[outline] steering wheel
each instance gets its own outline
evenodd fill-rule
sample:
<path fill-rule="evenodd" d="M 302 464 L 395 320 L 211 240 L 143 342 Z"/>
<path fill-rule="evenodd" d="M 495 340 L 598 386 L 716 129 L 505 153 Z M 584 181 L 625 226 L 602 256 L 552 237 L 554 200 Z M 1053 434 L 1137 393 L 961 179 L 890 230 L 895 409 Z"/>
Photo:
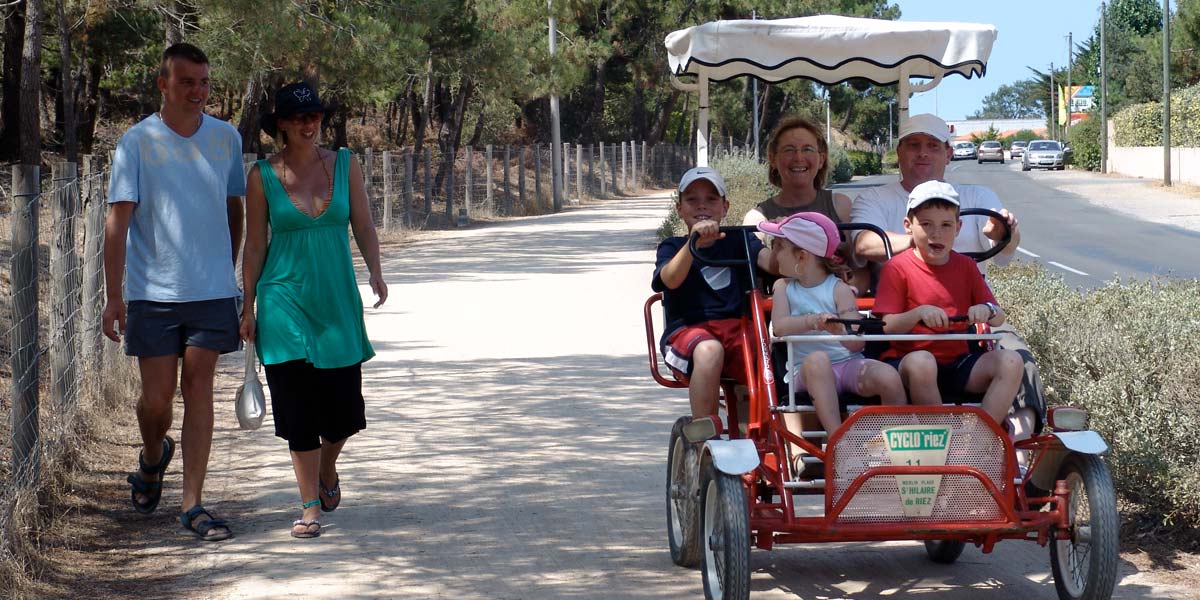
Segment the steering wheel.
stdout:
<path fill-rule="evenodd" d="M 696 245 L 699 235 L 694 233 L 689 235 L 688 244 L 689 249 L 695 260 L 703 265 L 725 267 L 746 267 L 754 265 L 754 260 L 758 257 L 750 257 L 749 244 L 747 234 L 757 231 L 757 226 L 723 226 L 719 228 L 722 233 L 743 232 L 743 244 L 745 249 L 746 259 L 718 259 L 705 256 Z"/>
<path fill-rule="evenodd" d="M 960 210 L 960 216 L 971 216 L 975 215 L 988 217 L 996 220 L 1004 227 L 1004 234 L 1002 238 L 994 243 L 993 247 L 988 250 L 980 252 L 963 252 L 962 254 L 971 258 L 977 262 L 982 262 L 993 257 L 1005 249 L 1011 241 L 1012 232 L 1007 222 L 1007 219 L 997 212 L 989 209 L 981 208 L 968 208 Z"/>

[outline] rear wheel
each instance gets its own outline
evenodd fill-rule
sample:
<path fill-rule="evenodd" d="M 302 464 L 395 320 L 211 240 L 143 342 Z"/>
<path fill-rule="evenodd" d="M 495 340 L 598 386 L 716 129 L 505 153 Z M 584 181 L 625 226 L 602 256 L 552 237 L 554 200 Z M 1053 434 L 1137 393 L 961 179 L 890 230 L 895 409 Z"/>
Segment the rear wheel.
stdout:
<path fill-rule="evenodd" d="M 1022 166 L 1022 171 L 1026 171 L 1026 172 L 1030 170 L 1030 168 L 1028 164 L 1023 163 Z"/>
<path fill-rule="evenodd" d="M 700 562 L 700 540 L 698 463 L 696 446 L 688 442 L 682 432 L 683 427 L 691 421 L 691 417 L 680 417 L 672 427 L 668 455 L 668 471 L 666 487 L 666 499 L 668 523 L 668 535 L 671 557 L 674 563 L 681 566 L 692 567 Z"/>
<path fill-rule="evenodd" d="M 963 552 L 965 547 L 965 543 L 961 541 L 945 540 L 926 540 L 924 543 L 928 556 L 932 561 L 943 564 L 951 564 L 955 562 Z"/>
<path fill-rule="evenodd" d="M 713 600 L 748 600 L 750 588 L 750 568 L 749 564 L 750 548 L 749 513 L 746 491 L 740 476 L 724 474 L 711 463 L 704 465 L 701 481 L 701 505 L 703 540 L 703 581 L 706 598 Z"/>
<path fill-rule="evenodd" d="M 1074 454 L 1066 459 L 1059 470 L 1058 479 L 1065 480 L 1070 493 L 1068 513 L 1070 539 L 1053 541 L 1050 546 L 1051 561 L 1056 590 L 1061 600 L 1094 600 L 1110 598 L 1115 587 L 1118 553 L 1118 531 L 1119 523 L 1114 490 L 1111 477 L 1104 462 L 1098 456 Z"/>

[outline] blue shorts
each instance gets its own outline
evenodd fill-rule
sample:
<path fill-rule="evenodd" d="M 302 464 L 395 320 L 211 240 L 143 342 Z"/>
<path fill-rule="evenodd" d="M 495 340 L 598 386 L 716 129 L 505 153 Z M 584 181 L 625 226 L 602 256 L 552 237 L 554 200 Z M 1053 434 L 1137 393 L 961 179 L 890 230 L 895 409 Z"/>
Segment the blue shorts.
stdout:
<path fill-rule="evenodd" d="M 240 349 L 241 341 L 239 332 L 240 322 L 236 298 L 219 299 L 189 302 L 161 302 L 141 300 L 129 301 L 127 309 L 125 336 L 125 351 L 127 355 L 139 357 L 152 357 L 173 355 L 183 356 L 187 345 L 227 353 Z"/>

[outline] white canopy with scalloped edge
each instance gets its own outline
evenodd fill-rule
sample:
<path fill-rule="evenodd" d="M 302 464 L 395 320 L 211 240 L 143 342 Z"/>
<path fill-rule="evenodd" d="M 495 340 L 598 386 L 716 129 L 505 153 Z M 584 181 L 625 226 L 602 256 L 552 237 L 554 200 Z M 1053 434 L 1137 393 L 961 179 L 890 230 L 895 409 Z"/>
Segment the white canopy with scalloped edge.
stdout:
<path fill-rule="evenodd" d="M 951 22 L 911 22 L 826 15 L 773 20 L 740 20 L 716 21 L 672 32 L 665 40 L 673 83 L 681 89 L 699 92 L 700 121 L 699 164 L 707 164 L 707 133 L 708 83 L 748 75 L 772 83 L 801 77 L 825 84 L 833 84 L 860 77 L 879 85 L 899 84 L 898 100 L 901 123 L 907 119 L 909 93 L 931 89 L 947 74 L 957 73 L 965 77 L 983 76 L 997 32 L 992 25 Z M 697 75 L 696 84 L 680 84 L 676 76 Z M 910 78 L 931 80 L 919 86 L 909 83 Z"/>

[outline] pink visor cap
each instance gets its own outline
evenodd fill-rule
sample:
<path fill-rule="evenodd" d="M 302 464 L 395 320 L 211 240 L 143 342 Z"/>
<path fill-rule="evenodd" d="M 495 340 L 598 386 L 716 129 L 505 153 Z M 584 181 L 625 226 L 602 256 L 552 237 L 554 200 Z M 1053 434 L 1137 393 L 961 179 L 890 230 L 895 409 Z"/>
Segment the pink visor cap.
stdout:
<path fill-rule="evenodd" d="M 831 219 L 823 214 L 812 212 L 800 212 L 792 215 L 777 223 L 766 221 L 760 223 L 756 226 L 762 232 L 772 236 L 785 238 L 798 247 L 816 255 L 828 258 L 833 257 L 840 241 L 837 227 Z"/>

